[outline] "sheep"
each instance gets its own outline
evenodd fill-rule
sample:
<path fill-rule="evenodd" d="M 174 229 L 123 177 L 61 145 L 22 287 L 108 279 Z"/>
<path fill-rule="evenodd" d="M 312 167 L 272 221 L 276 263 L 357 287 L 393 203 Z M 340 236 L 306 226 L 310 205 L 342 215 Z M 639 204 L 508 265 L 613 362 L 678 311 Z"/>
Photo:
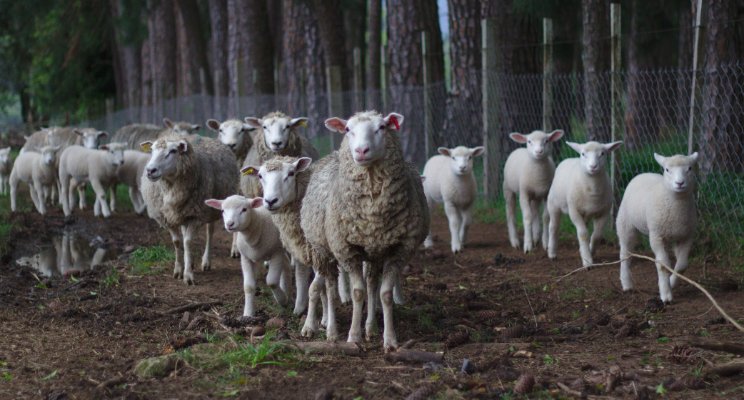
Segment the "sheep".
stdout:
<path fill-rule="evenodd" d="M 398 348 L 393 321 L 393 287 L 400 269 L 404 267 L 424 240 L 429 230 L 429 213 L 420 176 L 416 168 L 404 161 L 400 142 L 395 133 L 403 121 L 403 115 L 391 113 L 384 117 L 375 111 L 366 111 L 355 114 L 348 121 L 338 118 L 327 119 L 324 124 L 329 130 L 345 134 L 340 150 L 327 157 L 329 161 L 312 174 L 301 210 L 301 227 L 309 242 L 319 251 L 333 256 L 341 267 L 349 273 L 352 287 L 353 314 L 348 342 L 361 342 L 361 319 L 365 290 L 363 272 L 363 263 L 368 262 L 367 291 L 367 318 L 365 329 L 368 340 L 373 334 L 375 319 L 374 310 L 377 281 L 382 273 L 382 281 L 379 295 L 382 303 L 384 324 L 383 343 L 386 352 Z"/>
<path fill-rule="evenodd" d="M 72 179 L 81 184 L 89 181 L 96 195 L 96 200 L 94 208 L 94 215 L 108 218 L 111 214 L 106 198 L 106 191 L 116 179 L 117 170 L 124 162 L 124 151 L 127 145 L 123 143 L 111 143 L 107 145 L 102 145 L 97 149 L 90 149 L 77 145 L 69 146 L 61 153 L 58 174 L 61 192 L 59 197 L 62 204 L 64 214 L 67 219 L 71 216 L 71 208 L 74 201 L 70 185 Z"/>
<path fill-rule="evenodd" d="M 267 285 L 271 288 L 274 298 L 280 306 L 285 306 L 288 300 L 287 289 L 287 281 L 289 277 L 289 261 L 280 239 L 279 232 L 273 222 L 268 210 L 263 207 L 263 198 L 252 199 L 237 195 L 233 195 L 223 200 L 215 199 L 206 199 L 205 204 L 222 212 L 225 229 L 229 232 L 238 234 L 238 245 L 241 256 L 241 264 L 243 275 L 243 286 L 245 295 L 243 316 L 251 317 L 255 315 L 254 303 L 256 282 L 255 275 L 255 267 L 264 261 L 269 261 L 269 270 L 267 276 Z"/>
<path fill-rule="evenodd" d="M 242 167 L 248 152 L 253 145 L 253 139 L 251 132 L 257 129 L 250 125 L 239 120 L 233 119 L 226 120 L 222 122 L 214 119 L 210 119 L 206 121 L 206 126 L 211 130 L 218 133 L 218 139 L 233 151 L 237 159 L 238 167 Z"/>
<path fill-rule="evenodd" d="M 0 195 L 4 195 L 8 194 L 9 182 L 9 176 L 11 172 L 13 165 L 13 161 L 10 154 L 11 146 L 6 148 L 0 149 Z"/>
<path fill-rule="evenodd" d="M 48 128 L 42 128 L 28 136 L 24 136 L 25 142 L 20 150 L 19 154 L 26 153 L 24 152 L 31 151 L 40 152 L 41 148 L 45 146 L 50 145 L 49 137 L 54 134 L 57 130 L 62 128 L 56 127 L 50 127 Z"/>
<path fill-rule="evenodd" d="M 185 284 L 195 284 L 192 268 L 191 246 L 195 231 L 199 227 L 206 224 L 206 240 L 201 266 L 203 271 L 211 268 L 211 240 L 214 229 L 214 222 L 220 218 L 220 213 L 203 202 L 211 198 L 225 198 L 235 193 L 238 188 L 234 173 L 236 162 L 234 154 L 225 146 L 215 139 L 193 135 L 185 137 L 175 134 L 158 139 L 154 142 L 147 141 L 142 143 L 142 149 L 152 155 L 145 168 L 145 174 L 141 179 L 140 191 L 145 202 L 148 215 L 169 231 L 176 254 L 173 277 L 182 278 Z"/>
<path fill-rule="evenodd" d="M 140 180 L 144 173 L 145 167 L 150 158 L 150 154 L 135 150 L 124 150 L 123 156 L 124 162 L 117 170 L 116 177 L 116 181 L 111 188 L 111 202 L 110 207 L 113 212 L 115 208 L 115 202 L 116 184 L 121 183 L 128 186 L 129 197 L 134 210 L 138 214 L 143 214 L 145 211 L 145 204 L 140 191 Z"/>
<path fill-rule="evenodd" d="M 424 175 L 423 185 L 429 209 L 433 207 L 434 203 L 444 203 L 444 208 L 448 219 L 451 237 L 451 249 L 453 253 L 458 254 L 464 245 L 467 232 L 472 219 L 472 207 L 476 198 L 477 186 L 473 171 L 473 158 L 482 155 L 485 149 L 481 146 L 473 148 L 459 146 L 452 149 L 441 147 L 437 150 L 441 155 L 435 155 L 428 160 L 424 168 Z M 424 243 L 425 248 L 434 247 L 430 231 Z"/>
<path fill-rule="evenodd" d="M 567 145 L 580 154 L 580 158 L 569 158 L 562 161 L 556 169 L 547 199 L 547 208 L 549 216 L 549 225 L 548 256 L 552 259 L 556 259 L 557 240 L 558 230 L 562 213 L 568 214 L 577 231 L 580 253 L 584 267 L 588 268 L 593 262 L 592 254 L 598 239 L 600 238 L 609 219 L 613 201 L 613 189 L 608 175 L 605 169 L 605 161 L 608 155 L 622 144 L 622 140 L 606 144 L 591 141 L 584 144 L 566 142 Z M 589 241 L 587 224 L 590 220 L 594 220 L 594 229 Z"/>
<path fill-rule="evenodd" d="M 504 167 L 504 174 L 503 191 L 506 204 L 506 211 L 508 231 L 511 245 L 518 249 L 520 245 L 516 229 L 515 215 L 516 195 L 519 194 L 519 202 L 523 218 L 524 232 L 524 253 L 530 252 L 533 247 L 533 242 L 537 242 L 540 238 L 541 225 L 539 215 L 540 207 L 547 197 L 554 173 L 555 165 L 550 154 L 550 144 L 560 139 L 565 133 L 561 130 L 556 130 L 548 134 L 539 130 L 527 135 L 512 133 L 508 136 L 517 143 L 527 144 L 526 148 L 518 148 L 509 154 Z M 542 219 L 544 225 L 548 225 L 548 209 L 544 209 Z M 543 230 L 542 243 L 543 247 L 547 247 L 547 230 Z"/>
<path fill-rule="evenodd" d="M 156 139 L 168 136 L 172 134 L 183 136 L 194 134 L 201 128 L 200 125 L 187 122 L 174 122 L 167 118 L 163 118 L 163 126 L 151 124 L 132 124 L 124 126 L 116 131 L 111 140 L 114 142 L 122 142 L 127 143 L 129 150 L 140 150 L 140 144 L 146 141 L 155 141 Z"/>
<path fill-rule="evenodd" d="M 318 152 L 305 137 L 299 134 L 298 128 L 307 125 L 307 118 L 302 117 L 292 118 L 280 112 L 276 111 L 268 114 L 262 118 L 246 117 L 245 122 L 250 126 L 256 129 L 255 142 L 248 152 L 243 163 L 243 167 L 258 166 L 275 156 L 308 157 L 316 161 L 319 157 Z M 240 182 L 241 193 L 247 197 L 261 197 L 262 193 L 260 183 L 244 175 Z"/>
<path fill-rule="evenodd" d="M 56 155 L 59 150 L 59 146 L 43 146 L 40 153 L 32 151 L 27 151 L 19 155 L 14 164 L 9 178 L 11 202 L 11 209 L 13 212 L 17 211 L 17 203 L 16 205 L 18 183 L 22 181 L 28 184 L 31 197 L 35 207 L 40 214 L 45 215 L 46 211 L 45 197 L 56 183 L 55 177 L 56 173 L 55 164 Z"/>
<path fill-rule="evenodd" d="M 652 173 L 640 174 L 633 178 L 627 186 L 618 211 L 616 222 L 617 233 L 620 244 L 620 279 L 624 292 L 634 288 L 630 271 L 630 254 L 640 233 L 648 236 L 651 248 L 655 254 L 659 290 L 661 299 L 665 304 L 673 301 L 672 290 L 677 284 L 677 275 L 669 278 L 669 274 L 660 264 L 671 266 L 667 248 L 672 247 L 676 259 L 675 272 L 681 273 L 688 268 L 688 258 L 694 239 L 697 222 L 695 199 L 694 193 L 696 184 L 693 168 L 699 158 L 696 152 L 688 156 L 678 155 L 667 157 L 654 153 L 654 158 L 664 169 L 663 175 Z"/>
<path fill-rule="evenodd" d="M 247 166 L 240 170 L 242 174 L 259 180 L 264 193 L 264 203 L 279 231 L 282 242 L 295 261 L 296 287 L 297 293 L 294 314 L 300 314 L 307 307 L 307 316 L 301 331 L 301 336 L 310 337 L 318 330 L 319 324 L 317 313 L 318 300 L 323 300 L 321 293 L 324 289 L 327 298 L 323 307 L 324 320 L 326 321 L 326 339 L 335 340 L 338 335 L 333 297 L 338 266 L 334 258 L 328 252 L 320 252 L 307 241 L 300 224 L 301 207 L 311 175 L 319 168 L 323 167 L 331 158 L 327 157 L 315 163 L 309 168 L 312 161 L 309 157 L 276 156 L 259 167 Z M 309 265 L 313 268 L 315 275 L 308 289 Z"/>

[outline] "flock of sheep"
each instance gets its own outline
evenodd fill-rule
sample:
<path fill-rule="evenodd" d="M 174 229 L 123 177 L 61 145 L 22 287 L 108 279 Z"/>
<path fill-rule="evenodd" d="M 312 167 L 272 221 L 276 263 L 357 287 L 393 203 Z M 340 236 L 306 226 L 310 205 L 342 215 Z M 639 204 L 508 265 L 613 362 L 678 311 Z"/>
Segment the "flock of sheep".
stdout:
<path fill-rule="evenodd" d="M 14 164 L 10 162 L 9 149 L 0 149 L 0 192 L 10 186 L 11 210 L 15 211 L 18 182 L 27 182 L 35 208 L 43 215 L 49 205 L 59 201 L 67 218 L 71 215 L 77 192 L 79 209 L 85 208 L 84 184 L 90 183 L 95 193 L 94 215 L 108 217 L 115 208 L 115 185 L 126 184 L 136 213 L 146 213 L 169 231 L 176 254 L 173 276 L 193 285 L 193 242 L 197 230 L 206 227 L 206 241 L 200 268 L 207 271 L 211 265 L 211 243 L 215 222 L 222 217 L 225 229 L 234 235 L 230 255 L 240 257 L 245 298 L 243 316 L 255 314 L 256 268 L 268 265 L 267 282 L 277 303 L 287 305 L 291 299 L 292 268 L 295 276 L 295 314 L 308 313 L 300 334 L 311 337 L 324 324 L 328 341 L 339 337 L 334 304 L 351 301 L 354 309 L 347 341 L 361 342 L 364 301 L 368 308 L 363 330 L 367 340 L 376 334 L 376 308 L 381 305 L 384 323 L 383 344 L 386 352 L 398 347 L 393 324 L 393 303 L 403 303 L 399 274 L 420 246 L 432 247 L 429 209 L 442 202 L 449 224 L 452 253 L 463 251 L 477 191 L 472 160 L 485 152 L 483 147 L 442 148 L 427 163 L 422 174 L 405 160 L 398 137 L 403 115 L 358 112 L 349 119 L 331 118 L 324 122 L 329 131 L 345 135 L 339 150 L 322 158 L 298 129 L 307 125 L 307 118 L 292 118 L 280 112 L 243 120 L 207 121 L 207 127 L 218 134 L 217 140 L 194 134 L 199 125 L 164 120 L 164 127 L 134 123 L 118 130 L 107 145 L 99 142 L 109 134 L 92 129 L 46 128 L 29 136 Z M 561 214 L 568 214 L 577 231 L 581 258 L 585 267 L 592 265 L 592 253 L 610 216 L 613 194 L 604 161 L 621 143 L 566 143 L 581 156 L 564 160 L 556 168 L 551 156 L 551 145 L 564 135 L 561 130 L 551 132 L 511 133 L 511 140 L 526 145 L 512 152 L 505 163 L 503 184 L 510 244 L 520 249 L 515 220 L 515 203 L 518 196 L 524 225 L 523 251 L 530 252 L 540 241 L 552 260 L 556 257 L 557 235 Z M 615 223 L 620 244 L 622 289 L 632 289 L 628 256 L 640 233 L 648 236 L 657 261 L 671 266 L 666 248 L 673 248 L 678 273 L 686 269 L 696 223 L 694 167 L 696 154 L 654 157 L 664 170 L 663 175 L 648 173 L 636 176 L 626 188 Z M 660 296 L 669 303 L 676 280 L 657 264 Z M 590 238 L 586 224 L 593 219 L 595 227 Z"/>

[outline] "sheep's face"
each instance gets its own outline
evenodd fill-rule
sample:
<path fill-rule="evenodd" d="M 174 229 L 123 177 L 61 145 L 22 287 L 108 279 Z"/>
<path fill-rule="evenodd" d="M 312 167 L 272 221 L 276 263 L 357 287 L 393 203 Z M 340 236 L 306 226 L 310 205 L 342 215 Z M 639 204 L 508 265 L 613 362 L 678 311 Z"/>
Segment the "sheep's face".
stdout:
<path fill-rule="evenodd" d="M 99 146 L 98 148 L 107 152 L 108 159 L 111 164 L 117 167 L 124 164 L 124 152 L 127 148 L 126 144 L 120 143 L 109 143 L 111 144 L 103 145 Z"/>
<path fill-rule="evenodd" d="M 438 150 L 439 153 L 451 159 L 450 166 L 453 173 L 457 176 L 462 176 L 470 174 L 473 168 L 473 159 L 483 154 L 485 148 L 481 146 L 473 148 L 470 148 L 462 146 L 451 149 L 440 147 Z"/>
<path fill-rule="evenodd" d="M 81 136 L 83 146 L 90 149 L 95 149 L 99 146 L 101 139 L 108 136 L 106 132 L 87 128 L 89 129 L 77 130 L 77 129 L 73 131 L 78 135 Z"/>
<path fill-rule="evenodd" d="M 680 155 L 676 155 L 669 157 L 665 157 L 655 153 L 654 156 L 657 162 L 663 167 L 664 171 L 663 175 L 665 186 L 670 190 L 677 193 L 684 193 L 693 189 L 695 183 L 695 179 L 693 167 L 696 163 L 698 159 L 698 153 L 696 152 L 688 156 Z"/>
<path fill-rule="evenodd" d="M 228 120 L 221 123 L 213 119 L 207 120 L 207 126 L 212 130 L 218 133 L 218 139 L 235 153 L 242 151 L 245 143 L 244 135 L 248 135 L 250 131 L 256 129 L 245 123 L 243 123 L 237 120 Z"/>
<path fill-rule="evenodd" d="M 144 142 L 140 145 L 145 152 L 151 152 L 151 157 L 145 167 L 146 175 L 149 180 L 153 182 L 176 173 L 177 169 L 178 158 L 189 151 L 189 143 L 185 140 L 174 141 L 161 139 L 154 143 L 150 142 Z"/>
<path fill-rule="evenodd" d="M 296 178 L 298 173 L 305 171 L 311 163 L 311 159 L 307 157 L 303 157 L 291 162 L 284 162 L 270 161 L 259 168 L 253 167 L 246 167 L 241 170 L 242 174 L 254 176 L 260 180 L 263 190 L 264 206 L 271 212 L 275 212 L 292 203 L 296 200 L 297 192 Z"/>
<path fill-rule="evenodd" d="M 44 164 L 49 166 L 54 165 L 57 151 L 60 149 L 60 146 L 46 146 L 41 149 L 42 160 Z"/>
<path fill-rule="evenodd" d="M 277 153 L 286 148 L 289 142 L 291 131 L 298 126 L 304 126 L 308 119 L 303 117 L 289 119 L 289 117 L 282 115 L 271 115 L 261 119 L 250 117 L 245 118 L 246 123 L 253 127 L 262 129 L 264 142 L 267 147 L 273 152 Z"/>
<path fill-rule="evenodd" d="M 254 215 L 253 210 L 262 206 L 263 202 L 263 198 L 248 198 L 238 195 L 233 195 L 223 200 L 211 199 L 205 201 L 206 205 L 222 211 L 222 217 L 226 231 L 233 233 L 247 229 Z"/>
<path fill-rule="evenodd" d="M 200 125 L 183 122 L 178 122 L 176 123 L 167 118 L 163 118 L 163 123 L 165 127 L 170 129 L 172 133 L 177 135 L 186 136 L 196 132 L 200 129 Z"/>
<path fill-rule="evenodd" d="M 386 151 L 387 130 L 399 130 L 403 120 L 403 116 L 396 113 L 391 113 L 387 116 L 383 118 L 380 113 L 372 112 L 362 112 L 355 115 L 347 121 L 339 118 L 331 118 L 325 121 L 326 127 L 333 131 L 343 133 L 347 136 L 347 140 L 353 159 L 357 165 L 364 166 L 368 166 L 385 157 Z"/>
<path fill-rule="evenodd" d="M 622 141 L 619 141 L 607 144 L 592 141 L 584 144 L 579 144 L 571 142 L 565 142 L 580 155 L 580 164 L 585 173 L 589 175 L 595 175 L 604 171 L 605 165 L 605 161 L 608 155 L 622 144 Z"/>
<path fill-rule="evenodd" d="M 0 149 L 0 164 L 4 164 L 8 162 L 10 158 L 10 152 L 11 148 L 7 146 L 7 148 Z"/>
<path fill-rule="evenodd" d="M 550 143 L 556 142 L 558 140 L 564 135 L 564 131 L 560 130 L 556 130 L 548 134 L 542 131 L 537 130 L 528 135 L 524 135 L 519 133 L 512 133 L 509 135 L 512 140 L 518 143 L 527 145 L 528 154 L 535 160 L 542 160 L 550 156 Z"/>
<path fill-rule="evenodd" d="M 54 127 L 50 127 L 52 128 L 46 128 L 43 130 L 47 133 L 47 138 L 46 143 L 47 143 L 52 146 L 61 145 L 62 139 L 60 132 L 61 132 L 60 128 Z"/>

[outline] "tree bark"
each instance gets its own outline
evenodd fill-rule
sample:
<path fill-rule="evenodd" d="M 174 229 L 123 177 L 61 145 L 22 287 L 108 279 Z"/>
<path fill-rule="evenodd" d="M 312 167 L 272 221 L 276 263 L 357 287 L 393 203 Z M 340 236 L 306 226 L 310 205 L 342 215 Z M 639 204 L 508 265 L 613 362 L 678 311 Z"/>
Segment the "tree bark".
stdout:
<path fill-rule="evenodd" d="M 350 90 L 350 69 L 347 63 L 347 54 L 344 40 L 343 15 L 341 5 L 341 0 L 314 0 L 315 13 L 317 20 L 321 41 L 324 51 L 325 62 L 326 66 L 340 67 L 342 92 L 346 92 Z M 344 114 L 349 113 L 348 109 Z"/>
<path fill-rule="evenodd" d="M 253 79 L 253 93 L 257 95 L 274 95 L 275 88 L 274 75 L 274 56 L 272 36 L 269 27 L 269 15 L 266 0 L 249 0 L 247 5 L 246 26 L 250 31 L 245 36 L 246 53 L 249 61 Z M 272 104 L 263 104 L 269 109 L 273 109 L 273 101 Z"/>
<path fill-rule="evenodd" d="M 227 0 L 228 31 L 227 60 L 227 67 L 229 75 L 229 94 L 230 100 L 228 109 L 230 115 L 240 115 L 246 112 L 244 104 L 239 106 L 239 101 L 238 97 L 245 96 L 248 92 L 245 70 L 248 64 L 245 55 L 245 41 L 244 34 L 246 27 L 245 21 L 247 12 L 245 0 Z"/>
<path fill-rule="evenodd" d="M 228 27 L 227 8 L 227 0 L 213 0 L 208 2 L 211 31 L 209 55 L 210 65 L 213 81 L 213 92 L 215 97 L 214 108 L 217 113 L 224 113 L 226 104 L 222 98 L 228 96 L 228 79 L 229 77 L 227 65 L 227 31 Z"/>
<path fill-rule="evenodd" d="M 605 142 L 609 139 L 610 135 L 609 117 L 610 113 L 609 102 L 609 81 L 606 73 L 609 68 L 609 2 L 605 0 L 582 0 L 583 30 L 582 38 L 583 50 L 582 60 L 584 73 L 585 115 L 587 139 Z"/>
<path fill-rule="evenodd" d="M 177 84 L 176 75 L 176 36 L 173 0 L 160 0 L 151 2 L 152 8 L 148 24 L 150 34 L 149 39 L 150 57 L 152 77 L 153 105 L 158 106 L 165 100 L 175 97 Z M 167 114 L 167 110 L 160 110 L 160 113 Z M 168 115 L 157 115 L 156 118 L 165 117 Z"/>
<path fill-rule="evenodd" d="M 176 19 L 176 26 L 178 49 L 178 75 L 180 95 L 188 96 L 204 92 L 213 93 L 210 70 L 208 65 L 205 40 L 202 35 L 203 30 L 196 0 L 179 0 L 174 2 Z M 202 88 L 202 73 L 204 78 L 204 88 Z"/>
<path fill-rule="evenodd" d="M 382 25 L 381 17 L 382 13 L 382 4 L 381 0 L 369 0 L 367 12 L 368 22 L 367 21 L 369 38 L 367 48 L 366 90 L 367 95 L 366 104 L 368 109 L 381 109 L 381 97 L 379 91 L 381 87 L 381 41 L 382 37 L 381 33 Z"/>

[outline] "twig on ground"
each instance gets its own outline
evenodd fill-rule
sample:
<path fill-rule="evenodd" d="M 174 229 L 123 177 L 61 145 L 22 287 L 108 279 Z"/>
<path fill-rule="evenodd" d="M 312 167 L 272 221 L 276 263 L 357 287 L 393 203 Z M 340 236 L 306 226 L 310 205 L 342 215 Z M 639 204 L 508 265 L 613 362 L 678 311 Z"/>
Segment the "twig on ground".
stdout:
<path fill-rule="evenodd" d="M 608 396 L 588 395 L 570 388 L 564 384 L 560 382 L 556 382 L 556 385 L 565 393 L 578 398 L 594 400 L 615 399 L 615 397 Z"/>
<path fill-rule="evenodd" d="M 738 343 L 726 342 L 721 342 L 709 340 L 695 339 L 690 342 L 691 346 L 708 350 L 721 351 L 744 356 L 744 345 Z"/>
<path fill-rule="evenodd" d="M 585 267 L 583 266 L 572 271 L 560 277 L 556 281 L 556 283 L 578 272 L 583 271 L 587 271 L 593 267 L 599 267 L 619 264 L 627 259 L 620 260 L 606 262 L 590 264 L 590 265 Z"/>
<path fill-rule="evenodd" d="M 186 311 L 191 311 L 204 308 L 211 307 L 217 305 L 222 305 L 222 301 L 216 300 L 217 301 L 202 302 L 196 303 L 192 303 L 177 307 L 166 310 L 161 314 L 175 314 Z"/>
<path fill-rule="evenodd" d="M 389 362 L 396 363 L 394 362 L 413 363 L 424 363 L 431 362 L 440 364 L 444 362 L 444 357 L 443 353 L 436 353 L 414 350 L 400 349 L 397 351 L 385 354 L 384 359 Z"/>
<path fill-rule="evenodd" d="M 524 285 L 523 281 L 520 280 L 520 282 L 529 306 L 531 310 L 534 322 L 536 329 L 538 326 L 538 324 L 536 316 L 533 308 L 530 301 L 529 296 Z"/>

